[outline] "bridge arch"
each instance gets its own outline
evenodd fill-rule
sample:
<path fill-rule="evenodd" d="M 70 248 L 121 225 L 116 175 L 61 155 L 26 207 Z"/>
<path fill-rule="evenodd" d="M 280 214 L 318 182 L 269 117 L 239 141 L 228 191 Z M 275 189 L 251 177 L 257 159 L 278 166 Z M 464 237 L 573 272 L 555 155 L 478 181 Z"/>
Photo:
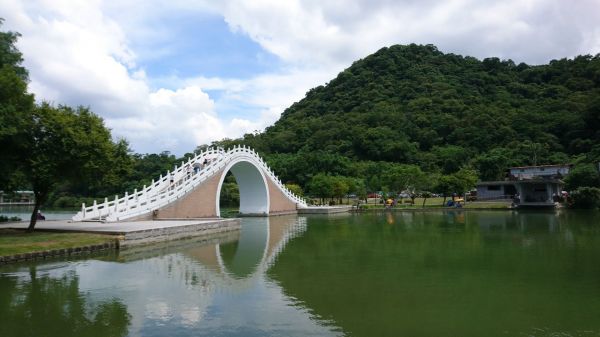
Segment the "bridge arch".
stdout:
<path fill-rule="evenodd" d="M 84 203 L 80 212 L 73 216 L 73 221 L 97 220 L 108 221 L 127 221 L 161 219 L 208 218 L 221 216 L 219 202 L 222 185 L 226 174 L 231 171 L 236 178 L 240 192 L 240 213 L 251 215 L 277 215 L 293 213 L 299 208 L 307 207 L 306 202 L 289 190 L 254 150 L 244 147 L 237 146 L 229 150 L 217 149 L 209 149 L 194 156 L 155 180 L 148 186 L 143 186 L 141 190 L 135 189 L 130 195 L 127 191 L 123 197 L 116 196 L 111 202 L 106 197 L 103 203 L 93 202 L 92 206 L 87 207 Z"/>
<path fill-rule="evenodd" d="M 240 214 L 249 215 L 268 215 L 270 207 L 270 198 L 267 180 L 263 171 L 259 168 L 259 164 L 254 162 L 253 158 L 245 157 L 238 157 L 232 161 L 224 168 L 217 186 L 216 203 L 215 207 L 217 215 L 220 216 L 220 198 L 221 190 L 225 177 L 230 170 L 235 178 L 239 189 L 240 197 L 240 205 L 239 210 Z"/>

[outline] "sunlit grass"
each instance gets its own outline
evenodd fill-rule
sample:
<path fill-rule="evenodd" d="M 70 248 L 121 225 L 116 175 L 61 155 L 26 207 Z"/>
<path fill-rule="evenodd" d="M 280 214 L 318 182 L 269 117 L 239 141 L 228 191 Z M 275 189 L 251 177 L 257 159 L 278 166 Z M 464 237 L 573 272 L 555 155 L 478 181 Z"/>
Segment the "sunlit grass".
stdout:
<path fill-rule="evenodd" d="M 106 243 L 115 241 L 115 236 L 109 235 L 81 233 L 65 233 L 43 232 L 39 231 L 31 233 L 23 230 L 7 229 L 0 229 L 0 256 L 12 255 L 58 249 L 79 247 Z"/>

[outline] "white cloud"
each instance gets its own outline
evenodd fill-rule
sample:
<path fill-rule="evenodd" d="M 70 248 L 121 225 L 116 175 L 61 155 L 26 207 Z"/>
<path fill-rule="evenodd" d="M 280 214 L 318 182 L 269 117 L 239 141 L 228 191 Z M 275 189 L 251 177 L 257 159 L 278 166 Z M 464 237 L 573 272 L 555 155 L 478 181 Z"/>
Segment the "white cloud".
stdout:
<path fill-rule="evenodd" d="M 401 43 L 434 43 L 443 50 L 480 57 L 501 56 L 531 63 L 546 62 L 550 59 L 576 55 L 582 53 L 599 53 L 597 35 L 591 35 L 595 41 L 590 41 L 590 32 L 600 28 L 600 0 L 586 0 L 574 2 L 556 0 L 516 0 L 494 1 L 465 0 L 427 1 L 372 1 L 286 1 L 270 0 L 254 1 L 232 0 L 223 3 L 221 10 L 226 20 L 233 29 L 245 32 L 269 51 L 294 64 L 325 65 L 347 65 L 355 59 L 363 57 L 384 46 Z"/>
<path fill-rule="evenodd" d="M 197 86 L 189 86 L 178 90 L 160 89 L 146 94 L 146 105 L 142 107 L 145 113 L 135 116 L 126 116 L 107 119 L 107 125 L 119 133 L 127 136 L 137 148 L 152 150 L 152 149 L 165 150 L 176 149 L 180 151 L 192 151 L 198 145 L 225 137 L 225 129 L 223 123 L 214 113 L 214 101 Z"/>

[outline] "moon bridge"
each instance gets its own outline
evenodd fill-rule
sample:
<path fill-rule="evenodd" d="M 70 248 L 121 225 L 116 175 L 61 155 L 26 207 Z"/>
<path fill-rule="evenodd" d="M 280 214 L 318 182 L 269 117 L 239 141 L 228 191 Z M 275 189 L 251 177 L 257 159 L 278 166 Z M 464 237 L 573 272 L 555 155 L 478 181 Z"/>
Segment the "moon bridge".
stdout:
<path fill-rule="evenodd" d="M 168 172 L 140 190 L 134 190 L 132 194 L 125 193 L 123 197 L 115 196 L 114 200 L 109 201 L 106 197 L 102 203 L 95 201 L 89 208 L 82 204 L 82 209 L 73 217 L 73 221 L 99 220 L 106 221 L 129 221 L 159 219 L 220 217 L 219 197 L 224 178 L 230 170 L 235 177 L 240 191 L 240 213 L 244 215 L 271 215 L 293 213 L 299 208 L 307 208 L 305 200 L 296 195 L 287 188 L 258 154 L 253 150 L 244 146 L 236 146 L 228 150 L 212 148 L 196 155 L 173 170 Z"/>

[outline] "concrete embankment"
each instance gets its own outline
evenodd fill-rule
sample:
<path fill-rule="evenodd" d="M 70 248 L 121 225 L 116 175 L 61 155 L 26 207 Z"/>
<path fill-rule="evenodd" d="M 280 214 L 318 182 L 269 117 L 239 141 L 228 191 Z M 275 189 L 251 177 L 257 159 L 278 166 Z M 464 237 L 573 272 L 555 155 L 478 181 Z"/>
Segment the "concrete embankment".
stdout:
<path fill-rule="evenodd" d="M 340 206 L 311 206 L 304 208 L 300 208 L 297 210 L 298 214 L 328 214 L 343 213 L 352 211 L 353 206 L 342 205 Z"/>
<path fill-rule="evenodd" d="M 17 254 L 13 256 L 4 256 L 0 258 L 0 263 L 7 263 L 27 260 L 40 259 L 59 256 L 65 256 L 109 249 L 124 249 L 129 247 L 188 238 L 207 236 L 239 230 L 241 225 L 240 219 L 179 219 L 151 221 L 117 222 L 113 223 L 91 222 L 51 221 L 39 221 L 35 230 L 44 231 L 105 234 L 115 236 L 114 243 L 99 245 L 76 247 L 72 248 L 22 254 Z M 0 228 L 26 229 L 28 224 L 24 222 L 4 224 Z"/>

